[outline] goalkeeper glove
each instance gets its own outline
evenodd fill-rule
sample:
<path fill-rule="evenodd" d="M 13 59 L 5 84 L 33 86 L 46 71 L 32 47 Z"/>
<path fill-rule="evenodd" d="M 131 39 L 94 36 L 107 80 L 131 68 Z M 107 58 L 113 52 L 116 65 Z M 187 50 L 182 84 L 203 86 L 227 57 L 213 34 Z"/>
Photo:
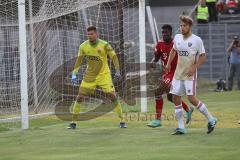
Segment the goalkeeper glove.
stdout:
<path fill-rule="evenodd" d="M 77 75 L 76 73 L 72 73 L 72 76 L 71 81 L 73 85 L 74 85 L 78 84 Z"/>
<path fill-rule="evenodd" d="M 114 76 L 114 82 L 118 82 L 120 80 L 121 76 L 120 72 L 121 71 L 117 70 Z"/>

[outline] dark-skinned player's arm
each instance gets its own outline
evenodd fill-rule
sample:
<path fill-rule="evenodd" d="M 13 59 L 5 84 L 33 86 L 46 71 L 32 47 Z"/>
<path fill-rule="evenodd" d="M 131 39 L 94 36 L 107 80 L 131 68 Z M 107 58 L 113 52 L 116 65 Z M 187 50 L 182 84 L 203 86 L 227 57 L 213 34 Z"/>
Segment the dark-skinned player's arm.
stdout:
<path fill-rule="evenodd" d="M 156 64 L 160 59 L 160 54 L 158 53 L 157 46 L 156 47 L 154 51 L 154 55 L 152 59 L 150 64 L 150 68 L 155 69 L 156 68 Z"/>

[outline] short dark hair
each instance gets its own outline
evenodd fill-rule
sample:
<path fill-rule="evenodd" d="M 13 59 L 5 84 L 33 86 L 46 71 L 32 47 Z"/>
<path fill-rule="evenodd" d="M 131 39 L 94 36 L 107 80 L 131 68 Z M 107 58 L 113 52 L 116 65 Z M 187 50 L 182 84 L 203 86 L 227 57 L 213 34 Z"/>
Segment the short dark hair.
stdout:
<path fill-rule="evenodd" d="M 166 29 L 172 32 L 172 26 L 168 24 L 164 24 L 161 28 L 162 29 Z"/>
<path fill-rule="evenodd" d="M 94 26 L 90 26 L 87 28 L 87 32 L 92 31 L 93 31 L 97 32 L 97 28 Z"/>

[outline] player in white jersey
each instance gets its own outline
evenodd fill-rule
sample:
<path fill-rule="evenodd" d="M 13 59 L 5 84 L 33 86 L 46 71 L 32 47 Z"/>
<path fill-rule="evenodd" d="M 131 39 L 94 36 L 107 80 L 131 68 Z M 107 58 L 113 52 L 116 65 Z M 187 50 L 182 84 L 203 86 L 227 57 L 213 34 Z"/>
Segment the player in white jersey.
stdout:
<path fill-rule="evenodd" d="M 173 134 L 182 134 L 187 133 L 184 126 L 183 115 L 183 111 L 181 102 L 181 96 L 186 94 L 189 101 L 191 103 L 208 119 L 208 129 L 207 134 L 211 133 L 214 129 L 217 122 L 217 119 L 212 116 L 208 110 L 205 104 L 198 100 L 196 96 L 196 89 L 197 69 L 204 63 L 206 58 L 206 54 L 203 43 L 200 37 L 197 36 L 192 33 L 192 29 L 193 21 L 190 17 L 186 16 L 180 16 L 180 26 L 181 34 L 175 35 L 173 48 L 170 53 L 166 69 L 170 72 L 171 63 L 177 53 L 178 55 L 178 61 L 176 70 L 174 75 L 170 92 L 173 94 L 173 101 L 175 105 L 175 111 L 178 122 L 178 127 Z"/>

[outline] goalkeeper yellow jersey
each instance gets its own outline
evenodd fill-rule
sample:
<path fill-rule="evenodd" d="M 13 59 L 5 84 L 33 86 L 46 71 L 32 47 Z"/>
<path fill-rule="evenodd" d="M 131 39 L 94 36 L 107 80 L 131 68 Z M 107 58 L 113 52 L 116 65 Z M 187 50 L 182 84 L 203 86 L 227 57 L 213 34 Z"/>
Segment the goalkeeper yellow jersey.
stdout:
<path fill-rule="evenodd" d="M 110 71 L 107 58 L 109 56 L 112 60 L 115 55 L 117 54 L 115 52 L 109 43 L 103 40 L 99 39 L 96 40 L 98 41 L 94 44 L 91 44 L 89 40 L 86 41 L 81 44 L 79 48 L 78 56 L 80 57 L 82 56 L 87 62 L 87 68 L 85 71 L 83 79 L 84 81 L 89 82 L 95 81 L 95 80 L 98 76 L 105 75 L 110 73 Z"/>

